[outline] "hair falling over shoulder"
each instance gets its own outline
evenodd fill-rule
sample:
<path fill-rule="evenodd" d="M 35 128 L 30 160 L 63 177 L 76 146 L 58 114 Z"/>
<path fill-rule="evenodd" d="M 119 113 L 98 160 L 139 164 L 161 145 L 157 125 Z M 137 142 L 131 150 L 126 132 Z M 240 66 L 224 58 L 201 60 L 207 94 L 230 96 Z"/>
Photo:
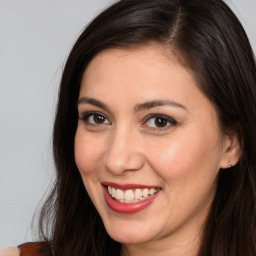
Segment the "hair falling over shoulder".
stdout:
<path fill-rule="evenodd" d="M 77 103 L 82 75 L 90 60 L 101 51 L 114 47 L 134 47 L 151 42 L 155 42 L 172 49 L 182 64 L 192 71 L 202 92 L 209 98 L 216 108 L 222 129 L 227 132 L 232 131 L 237 132 L 242 149 L 242 155 L 237 165 L 219 172 L 217 190 L 202 235 L 200 250 L 198 256 L 256 256 L 256 68 L 254 55 L 246 34 L 239 21 L 227 5 L 221 0 L 210 0 L 206 1 L 196 0 L 121 0 L 111 6 L 96 17 L 85 29 L 76 42 L 67 60 L 63 73 L 59 91 L 59 96 L 53 134 L 53 150 L 56 169 L 56 181 L 51 193 L 42 209 L 40 219 L 40 229 L 43 240 L 50 241 L 56 256 L 85 255 L 101 256 L 106 255 L 120 255 L 120 244 L 110 238 L 106 232 L 102 222 L 85 189 L 74 160 L 74 140 L 77 124 Z"/>

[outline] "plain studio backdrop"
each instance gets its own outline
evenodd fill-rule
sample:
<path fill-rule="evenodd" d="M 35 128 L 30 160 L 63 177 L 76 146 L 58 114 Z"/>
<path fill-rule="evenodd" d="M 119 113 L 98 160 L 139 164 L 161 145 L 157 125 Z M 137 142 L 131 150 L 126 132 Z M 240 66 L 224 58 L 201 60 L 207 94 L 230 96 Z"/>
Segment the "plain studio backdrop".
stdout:
<path fill-rule="evenodd" d="M 58 87 L 63 66 L 71 47 L 85 25 L 105 7 L 114 2 L 114 0 L 0 0 L 0 247 L 6 247 L 16 245 L 32 239 L 32 235 L 30 227 L 35 210 L 52 180 L 54 168 L 51 149 L 51 137 Z M 228 3 L 238 16 L 243 25 L 256 53 L 256 0 L 228 0 Z"/>

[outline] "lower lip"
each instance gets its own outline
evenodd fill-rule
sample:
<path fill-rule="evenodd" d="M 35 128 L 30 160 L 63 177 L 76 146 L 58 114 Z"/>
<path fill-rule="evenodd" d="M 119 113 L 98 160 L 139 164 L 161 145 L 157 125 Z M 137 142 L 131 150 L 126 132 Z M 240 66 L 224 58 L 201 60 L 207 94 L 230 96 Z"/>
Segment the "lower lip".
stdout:
<path fill-rule="evenodd" d="M 147 199 L 134 203 L 122 203 L 113 199 L 104 185 L 103 187 L 104 195 L 106 202 L 111 209 L 116 212 L 121 213 L 135 213 L 140 211 L 144 209 L 150 205 L 157 197 L 158 196 L 160 191 L 159 191 L 151 197 Z"/>

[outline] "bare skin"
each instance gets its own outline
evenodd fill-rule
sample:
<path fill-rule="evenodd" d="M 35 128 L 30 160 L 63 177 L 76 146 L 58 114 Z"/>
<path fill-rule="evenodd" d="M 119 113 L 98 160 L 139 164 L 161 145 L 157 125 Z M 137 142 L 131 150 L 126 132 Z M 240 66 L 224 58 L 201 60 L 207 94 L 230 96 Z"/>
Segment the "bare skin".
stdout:
<path fill-rule="evenodd" d="M 12 247 L 10 248 L 0 249 L 0 256 L 18 256 L 20 255 L 19 252 L 18 248 L 16 247 Z"/>
<path fill-rule="evenodd" d="M 99 54 L 91 61 L 84 74 L 81 85 L 78 108 L 79 117 L 78 126 L 75 138 L 75 158 L 85 186 L 104 223 L 106 229 L 111 237 L 122 244 L 122 256 L 148 256 L 152 255 L 171 256 L 196 256 L 200 245 L 201 232 L 216 190 L 216 180 L 220 168 L 228 168 L 229 163 L 236 164 L 240 155 L 240 149 L 236 134 L 226 135 L 220 130 L 216 110 L 212 104 L 199 89 L 193 76 L 190 71 L 181 66 L 172 53 L 158 45 L 152 44 L 132 49 L 109 49 Z M 159 195 L 150 206 L 136 213 L 128 214 L 116 212 L 109 208 L 104 197 L 103 186 L 104 181 L 122 185 L 129 184 L 139 184 L 161 188 Z"/>

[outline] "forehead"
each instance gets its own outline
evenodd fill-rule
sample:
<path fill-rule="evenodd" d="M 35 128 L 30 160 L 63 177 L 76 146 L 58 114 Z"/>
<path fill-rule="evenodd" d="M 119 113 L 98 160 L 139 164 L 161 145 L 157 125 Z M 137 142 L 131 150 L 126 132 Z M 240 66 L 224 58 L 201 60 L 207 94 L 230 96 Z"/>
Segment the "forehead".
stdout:
<path fill-rule="evenodd" d="M 119 88 L 124 87 L 132 89 L 138 88 L 143 89 L 149 88 L 153 86 L 155 91 L 159 91 L 167 85 L 171 86 L 172 84 L 179 83 L 183 80 L 184 84 L 196 84 L 192 71 L 183 67 L 177 59 L 172 50 L 155 43 L 144 45 L 142 45 L 135 48 L 113 48 L 105 50 L 100 53 L 93 58 L 87 67 L 83 75 L 81 86 L 81 90 L 93 91 L 99 89 L 103 90 L 109 87 L 114 89 L 115 85 Z"/>

